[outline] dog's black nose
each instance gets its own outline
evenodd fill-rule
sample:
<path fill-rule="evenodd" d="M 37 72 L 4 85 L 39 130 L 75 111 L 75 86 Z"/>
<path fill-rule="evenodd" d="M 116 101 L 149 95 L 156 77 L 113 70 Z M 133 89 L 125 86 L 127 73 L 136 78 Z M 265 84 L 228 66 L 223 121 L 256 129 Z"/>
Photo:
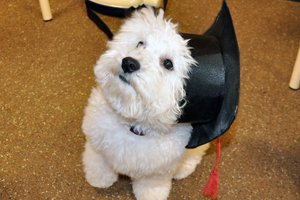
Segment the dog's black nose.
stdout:
<path fill-rule="evenodd" d="M 138 61 L 131 57 L 125 57 L 124 59 L 123 57 L 122 64 L 122 68 L 125 74 L 126 73 L 131 73 L 140 69 L 140 65 Z"/>

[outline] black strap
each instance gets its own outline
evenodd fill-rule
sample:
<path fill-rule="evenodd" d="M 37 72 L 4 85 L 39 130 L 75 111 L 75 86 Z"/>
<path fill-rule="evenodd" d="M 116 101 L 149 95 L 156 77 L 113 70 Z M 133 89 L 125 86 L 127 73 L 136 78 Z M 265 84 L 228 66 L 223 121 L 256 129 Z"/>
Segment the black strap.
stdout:
<path fill-rule="evenodd" d="M 97 27 L 105 33 L 109 40 L 112 40 L 113 36 L 113 34 L 109 28 L 104 22 L 96 13 L 96 12 L 99 13 L 112 16 L 119 17 L 124 17 L 126 16 L 134 10 L 133 8 L 124 9 L 118 8 L 113 8 L 105 6 L 92 2 L 88 0 L 85 0 L 86 7 L 87 11 L 87 14 L 90 20 L 92 20 L 97 26 Z M 166 5 L 167 7 L 168 0 L 164 0 L 163 3 L 163 9 L 166 10 Z"/>
<path fill-rule="evenodd" d="M 168 0 L 164 0 L 163 4 L 163 8 L 165 12 L 167 6 Z"/>
<path fill-rule="evenodd" d="M 108 27 L 101 19 L 99 16 L 97 16 L 93 9 L 93 3 L 88 0 L 85 0 L 87 10 L 87 14 L 90 20 L 91 20 L 96 24 L 99 29 L 100 29 L 105 33 L 109 40 L 111 40 L 113 37 L 113 35 L 111 31 Z"/>

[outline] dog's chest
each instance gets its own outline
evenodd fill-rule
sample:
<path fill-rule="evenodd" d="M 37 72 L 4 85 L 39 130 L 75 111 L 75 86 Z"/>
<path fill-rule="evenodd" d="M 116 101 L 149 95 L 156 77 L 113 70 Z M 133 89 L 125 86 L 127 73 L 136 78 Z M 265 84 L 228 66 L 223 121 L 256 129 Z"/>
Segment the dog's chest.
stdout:
<path fill-rule="evenodd" d="M 174 131 L 169 134 L 161 136 L 152 137 L 147 135 L 143 136 L 134 133 L 128 128 L 124 126 L 122 130 L 111 130 L 110 134 L 107 131 L 103 138 L 101 150 L 107 160 L 117 172 L 128 175 L 132 177 L 149 175 L 153 174 L 172 173 L 183 155 L 185 150 L 185 146 L 189 137 L 189 132 L 184 132 L 183 128 L 180 132 Z"/>
<path fill-rule="evenodd" d="M 137 134 L 135 134 L 130 130 L 131 124 L 125 121 L 108 106 L 104 100 L 102 94 L 99 90 L 93 90 L 85 115 L 83 125 L 83 130 L 93 148 L 100 152 L 105 158 L 108 163 L 113 167 L 116 172 L 134 177 L 156 174 L 161 174 L 168 173 L 174 170 L 185 151 L 185 147 L 188 142 L 192 128 L 191 125 L 187 124 L 176 125 L 171 129 L 169 133 L 161 135 L 148 133 L 149 129 L 144 136 Z"/>

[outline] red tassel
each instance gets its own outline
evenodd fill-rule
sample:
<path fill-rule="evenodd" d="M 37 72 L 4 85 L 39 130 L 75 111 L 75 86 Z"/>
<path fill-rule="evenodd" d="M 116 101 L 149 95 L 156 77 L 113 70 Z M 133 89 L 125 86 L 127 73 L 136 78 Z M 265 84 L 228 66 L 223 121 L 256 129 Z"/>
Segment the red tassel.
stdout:
<path fill-rule="evenodd" d="M 210 177 L 206 185 L 202 191 L 202 193 L 203 195 L 208 197 L 212 199 L 217 199 L 218 193 L 219 176 L 218 175 L 218 168 L 220 160 L 221 145 L 220 140 L 218 137 L 216 140 L 216 162 L 212 172 L 211 173 Z"/>

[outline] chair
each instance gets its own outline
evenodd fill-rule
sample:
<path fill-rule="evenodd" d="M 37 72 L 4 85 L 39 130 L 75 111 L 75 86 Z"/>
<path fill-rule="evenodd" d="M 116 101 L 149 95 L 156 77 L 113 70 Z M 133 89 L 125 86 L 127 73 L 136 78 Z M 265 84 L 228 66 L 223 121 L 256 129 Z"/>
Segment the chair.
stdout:
<path fill-rule="evenodd" d="M 298 52 L 298 53 L 294 67 L 291 77 L 290 82 L 289 84 L 290 88 L 295 89 L 299 89 L 300 85 L 300 46 Z"/>
<path fill-rule="evenodd" d="M 52 19 L 52 14 L 50 8 L 49 0 L 39 0 L 39 3 L 41 8 L 42 16 L 44 21 L 48 21 Z"/>
<path fill-rule="evenodd" d="M 132 6 L 134 7 L 138 7 L 138 6 L 143 4 L 152 6 L 157 7 L 161 4 L 161 0 L 130 0 L 132 1 L 126 0 L 89 0 L 91 1 L 98 4 L 115 7 L 122 8 L 128 8 Z M 42 16 L 44 21 L 48 21 L 52 19 L 52 16 L 50 7 L 49 0 L 39 0 L 39 3 L 41 8 Z"/>

